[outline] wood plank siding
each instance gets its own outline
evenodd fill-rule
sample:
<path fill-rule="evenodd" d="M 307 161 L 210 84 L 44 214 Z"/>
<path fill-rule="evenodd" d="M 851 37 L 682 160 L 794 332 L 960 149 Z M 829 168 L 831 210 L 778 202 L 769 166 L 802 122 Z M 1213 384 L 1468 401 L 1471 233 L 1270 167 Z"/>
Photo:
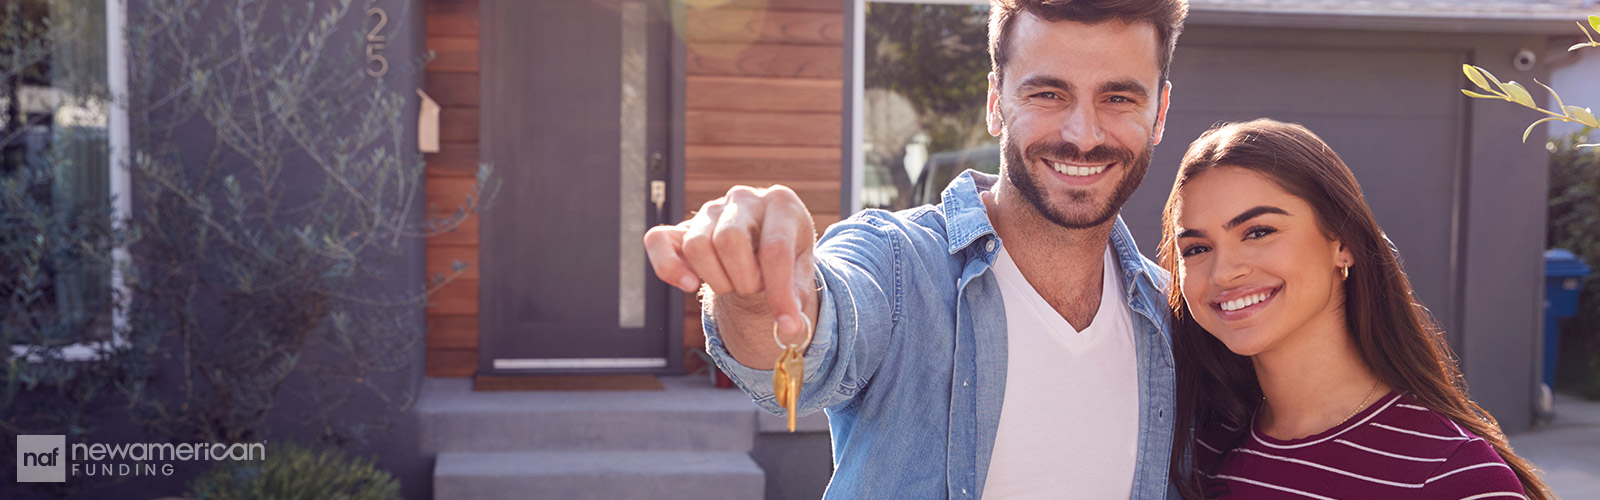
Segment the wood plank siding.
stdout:
<path fill-rule="evenodd" d="M 842 109 L 845 23 L 843 9 L 845 0 L 731 0 L 713 8 L 695 8 L 692 1 L 686 13 L 685 34 L 687 53 L 685 92 L 685 208 L 691 212 L 736 184 L 764 186 L 780 183 L 792 187 L 813 211 L 819 231 L 839 219 Z M 684 352 L 704 347 L 698 300 L 691 296 L 684 299 Z M 699 357 L 687 356 L 685 369 L 693 370 L 702 364 Z"/>
<path fill-rule="evenodd" d="M 793 187 L 815 214 L 819 230 L 839 220 L 844 31 L 843 0 L 730 0 L 713 7 L 687 7 L 683 36 L 687 46 L 684 129 L 685 163 L 684 207 L 690 212 L 737 184 L 764 186 L 780 183 Z M 428 200 L 448 212 L 471 186 L 478 159 L 478 136 L 496 131 L 478 130 L 479 76 L 477 0 L 426 0 L 427 46 L 437 54 L 425 73 L 425 90 L 444 108 L 441 117 L 441 152 L 426 156 Z M 455 232 L 428 239 L 426 260 L 429 273 L 448 271 L 451 260 L 472 264 L 462 278 L 440 290 L 427 310 L 427 376 L 461 377 L 475 374 L 478 363 L 478 273 L 478 252 L 477 219 L 473 218 Z M 694 370 L 701 361 L 688 352 L 704 345 L 696 299 L 687 297 L 683 313 L 686 369 Z"/>
<path fill-rule="evenodd" d="M 479 159 L 478 139 L 479 73 L 479 13 L 477 0 L 427 0 L 425 5 L 426 45 L 436 57 L 424 70 L 424 90 L 442 107 L 440 121 L 440 152 L 426 155 L 426 201 L 444 213 L 451 213 L 472 188 Z M 431 299 L 426 312 L 426 375 L 437 377 L 466 377 L 476 373 L 478 362 L 478 220 L 475 215 L 454 231 L 427 239 L 425 258 L 428 276 L 438 273 L 449 275 L 451 261 L 460 260 L 470 265 L 464 274 L 438 291 Z"/>

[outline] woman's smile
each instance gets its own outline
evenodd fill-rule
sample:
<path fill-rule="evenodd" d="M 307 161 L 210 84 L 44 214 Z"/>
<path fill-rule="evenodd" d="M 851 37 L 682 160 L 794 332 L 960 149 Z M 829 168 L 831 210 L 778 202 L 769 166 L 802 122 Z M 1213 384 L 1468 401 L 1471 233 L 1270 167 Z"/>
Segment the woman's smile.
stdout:
<path fill-rule="evenodd" d="M 1210 306 L 1221 319 L 1226 322 L 1238 321 L 1252 317 L 1267 307 L 1278 294 L 1282 285 L 1275 287 L 1262 287 L 1256 286 L 1235 288 L 1219 294 L 1211 299 Z"/>

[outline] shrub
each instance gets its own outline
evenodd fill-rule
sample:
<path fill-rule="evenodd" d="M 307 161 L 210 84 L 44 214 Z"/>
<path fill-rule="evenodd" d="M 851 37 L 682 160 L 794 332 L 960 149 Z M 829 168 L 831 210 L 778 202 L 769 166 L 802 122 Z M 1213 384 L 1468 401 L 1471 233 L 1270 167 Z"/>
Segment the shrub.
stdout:
<path fill-rule="evenodd" d="M 1568 249 L 1592 267 L 1600 268 L 1600 149 L 1578 147 L 1588 141 L 1593 129 L 1586 129 L 1577 133 L 1550 141 L 1550 178 L 1547 238 L 1548 247 Z M 1557 386 L 1600 400 L 1600 279 L 1591 278 L 1585 282 L 1579 297 L 1579 310 L 1577 316 L 1563 323 Z"/>
<path fill-rule="evenodd" d="M 376 468 L 370 460 L 359 458 L 350 459 L 336 449 L 313 450 L 292 443 L 269 450 L 265 460 L 225 462 L 196 478 L 189 484 L 189 496 L 198 500 L 386 500 L 399 497 L 399 483 L 389 473 Z"/>

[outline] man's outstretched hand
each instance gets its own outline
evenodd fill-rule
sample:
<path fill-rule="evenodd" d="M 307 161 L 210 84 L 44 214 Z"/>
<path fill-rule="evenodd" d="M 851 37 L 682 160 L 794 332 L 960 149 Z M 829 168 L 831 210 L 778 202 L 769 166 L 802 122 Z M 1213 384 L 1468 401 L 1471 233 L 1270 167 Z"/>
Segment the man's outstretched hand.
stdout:
<path fill-rule="evenodd" d="M 677 225 L 652 227 L 644 236 L 644 245 L 657 277 L 687 292 L 693 292 L 704 282 L 715 295 L 713 311 L 730 354 L 747 367 L 770 369 L 781 349 L 770 339 L 774 320 L 786 344 L 800 343 L 807 338 L 806 325 L 815 325 L 817 292 L 812 280 L 813 252 L 815 236 L 814 222 L 801 199 L 786 186 L 776 185 L 769 188 L 734 186 L 725 196 L 708 202 L 690 219 Z"/>

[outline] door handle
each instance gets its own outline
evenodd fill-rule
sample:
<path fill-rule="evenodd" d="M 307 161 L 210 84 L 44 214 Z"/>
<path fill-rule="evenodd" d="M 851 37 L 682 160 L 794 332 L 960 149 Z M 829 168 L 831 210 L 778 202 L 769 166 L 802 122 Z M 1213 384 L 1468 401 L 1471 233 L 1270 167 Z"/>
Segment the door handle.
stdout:
<path fill-rule="evenodd" d="M 663 180 L 652 180 L 650 183 L 650 201 L 654 204 L 656 211 L 656 221 L 661 224 L 664 220 L 662 212 L 666 198 L 666 182 Z M 660 151 L 651 153 L 650 162 L 650 169 L 655 174 L 663 174 L 665 170 L 664 156 Z"/>
<path fill-rule="evenodd" d="M 662 212 L 664 204 L 666 200 L 666 182 L 662 180 L 652 180 L 650 183 L 650 201 L 654 204 L 656 211 L 656 219 L 659 224 L 662 220 Z"/>

